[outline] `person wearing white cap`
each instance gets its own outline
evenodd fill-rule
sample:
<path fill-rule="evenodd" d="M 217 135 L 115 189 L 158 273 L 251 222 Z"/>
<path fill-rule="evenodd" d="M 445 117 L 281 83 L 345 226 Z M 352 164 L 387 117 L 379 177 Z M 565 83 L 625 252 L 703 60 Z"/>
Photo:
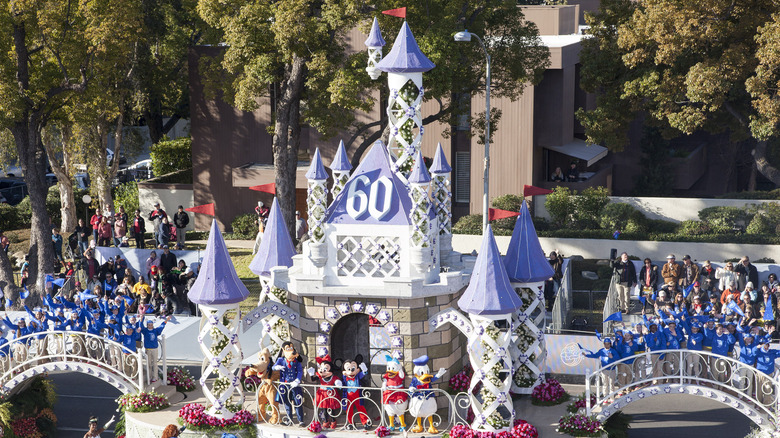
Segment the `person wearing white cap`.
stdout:
<path fill-rule="evenodd" d="M 145 326 L 139 328 L 143 337 L 143 343 L 144 349 L 147 355 L 147 369 L 152 383 L 157 381 L 157 367 L 158 356 L 159 338 L 166 324 L 171 318 L 170 314 L 158 327 L 154 328 L 154 320 L 151 318 L 147 318 L 145 322 Z"/>
<path fill-rule="evenodd" d="M 676 263 L 674 254 L 669 254 L 667 257 L 667 262 L 662 268 L 661 274 L 664 280 L 665 285 L 672 282 L 676 285 L 678 284 L 682 274 L 680 265 Z"/>

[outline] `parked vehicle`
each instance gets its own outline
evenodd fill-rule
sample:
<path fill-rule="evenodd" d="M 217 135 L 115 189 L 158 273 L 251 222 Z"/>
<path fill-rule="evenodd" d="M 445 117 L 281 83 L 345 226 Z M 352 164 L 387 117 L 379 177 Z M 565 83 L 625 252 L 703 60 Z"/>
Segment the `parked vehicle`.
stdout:
<path fill-rule="evenodd" d="M 118 172 L 118 179 L 120 183 L 132 181 L 137 181 L 150 179 L 154 177 L 152 170 L 151 159 L 145 159 L 123 169 Z"/>
<path fill-rule="evenodd" d="M 14 178 L 0 178 L 0 194 L 6 199 L 8 204 L 12 205 L 16 205 L 19 203 L 29 194 L 27 184 L 22 179 Z"/>

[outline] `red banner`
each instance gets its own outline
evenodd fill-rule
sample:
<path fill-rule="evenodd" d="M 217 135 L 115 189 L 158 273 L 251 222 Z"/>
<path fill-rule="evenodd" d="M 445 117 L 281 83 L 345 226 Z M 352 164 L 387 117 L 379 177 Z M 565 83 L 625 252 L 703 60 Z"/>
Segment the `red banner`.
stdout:
<path fill-rule="evenodd" d="M 509 211 L 501 209 L 489 208 L 488 221 L 492 221 L 505 218 L 518 216 L 521 214 L 518 212 Z"/>
<path fill-rule="evenodd" d="M 401 7 L 403 8 L 399 8 L 382 11 L 382 13 L 388 15 L 401 18 L 406 18 L 406 7 Z"/>
<path fill-rule="evenodd" d="M 538 195 L 544 195 L 549 194 L 553 192 L 552 190 L 542 188 L 529 185 L 524 185 L 524 197 L 526 197 Z"/>
<path fill-rule="evenodd" d="M 254 186 L 249 187 L 250 191 L 251 190 L 268 193 L 275 195 L 276 193 L 275 187 L 275 183 L 267 183 L 269 184 L 265 184 Z"/>
<path fill-rule="evenodd" d="M 215 203 L 210 203 L 208 204 L 200 205 L 187 208 L 185 210 L 189 212 L 205 214 L 212 216 L 215 216 Z"/>

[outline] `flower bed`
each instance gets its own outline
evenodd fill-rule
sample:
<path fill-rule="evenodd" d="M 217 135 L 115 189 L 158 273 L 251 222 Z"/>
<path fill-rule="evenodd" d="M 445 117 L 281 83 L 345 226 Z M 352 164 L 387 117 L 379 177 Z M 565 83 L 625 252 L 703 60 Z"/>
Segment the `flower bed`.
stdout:
<path fill-rule="evenodd" d="M 126 394 L 119 397 L 116 401 L 120 407 L 129 412 L 150 412 L 157 411 L 169 406 L 169 403 L 165 396 L 152 391 L 148 392 L 143 392 L 136 394 Z"/>
<path fill-rule="evenodd" d="M 469 426 L 460 424 L 453 427 L 449 432 L 449 438 L 538 438 L 538 431 L 534 426 L 524 420 L 516 419 L 511 430 L 498 432 L 480 431 L 472 429 Z"/>
<path fill-rule="evenodd" d="M 584 393 L 583 395 L 578 396 L 576 400 L 567 406 L 567 411 L 571 413 L 577 413 L 578 411 L 586 409 L 586 399 Z M 595 395 L 591 395 L 591 407 L 595 407 L 597 399 Z"/>
<path fill-rule="evenodd" d="M 212 416 L 205 412 L 206 408 L 203 404 L 191 403 L 186 405 L 179 410 L 179 422 L 190 430 L 202 432 L 220 432 L 225 431 L 254 430 L 253 426 L 255 419 L 252 414 L 245 410 L 238 410 L 231 419 L 223 419 Z"/>
<path fill-rule="evenodd" d="M 464 368 L 449 379 L 449 388 L 452 393 L 464 392 L 468 391 L 470 384 L 473 371 L 470 365 L 464 366 Z"/>
<path fill-rule="evenodd" d="M 569 400 L 570 396 L 556 379 L 548 379 L 548 380 L 538 385 L 534 388 L 531 396 L 532 404 L 540 406 L 550 406 L 557 405 L 566 401 Z"/>
<path fill-rule="evenodd" d="M 570 414 L 564 416 L 559 420 L 559 424 L 556 430 L 560 433 L 564 433 L 572 436 L 581 437 L 601 437 L 605 435 L 605 430 L 601 422 L 582 414 Z"/>
<path fill-rule="evenodd" d="M 176 386 L 176 390 L 180 392 L 188 392 L 195 389 L 195 382 L 189 371 L 181 367 L 173 367 L 168 373 L 167 384 L 169 385 Z"/>

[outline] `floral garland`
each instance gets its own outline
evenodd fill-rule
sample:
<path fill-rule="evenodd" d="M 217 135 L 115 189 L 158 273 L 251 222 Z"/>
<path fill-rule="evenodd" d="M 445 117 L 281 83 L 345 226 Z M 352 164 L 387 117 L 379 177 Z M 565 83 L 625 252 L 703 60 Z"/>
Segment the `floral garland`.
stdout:
<path fill-rule="evenodd" d="M 36 415 L 34 416 L 23 417 L 11 422 L 10 425 L 10 430 L 15 436 L 28 438 L 42 438 L 45 436 L 38 426 L 39 419 L 41 419 L 56 424 L 57 420 L 56 416 L 50 408 L 45 408 Z M 3 429 L 0 427 L 0 436 L 3 436 Z"/>
<path fill-rule="evenodd" d="M 176 386 L 176 390 L 180 392 L 188 392 L 195 389 L 195 382 L 190 372 L 182 367 L 175 367 L 169 370 L 167 384 L 169 385 Z"/>
<path fill-rule="evenodd" d="M 136 394 L 125 394 L 116 399 L 116 401 L 120 407 L 130 412 L 150 412 L 157 411 L 169 406 L 169 402 L 165 396 L 153 391 L 148 392 L 143 392 Z"/>
<path fill-rule="evenodd" d="M 576 400 L 567 406 L 567 411 L 571 413 L 577 413 L 581 410 L 585 410 L 587 408 L 586 403 L 586 398 L 585 394 L 581 394 L 583 395 L 578 396 Z M 596 406 L 597 397 L 593 393 L 590 398 L 592 407 Z"/>
<path fill-rule="evenodd" d="M 389 429 L 384 426 L 380 426 L 376 428 L 375 433 L 376 437 L 381 438 L 387 437 L 390 433 Z"/>
<path fill-rule="evenodd" d="M 312 433 L 317 434 L 322 431 L 322 426 L 320 422 L 316 420 L 314 421 L 313 421 L 308 425 L 307 430 Z"/>
<path fill-rule="evenodd" d="M 536 294 L 530 289 L 526 288 L 514 288 L 520 298 L 522 302 L 522 305 L 519 310 L 525 312 L 533 302 L 536 298 Z"/>
<path fill-rule="evenodd" d="M 593 417 L 581 414 L 569 414 L 562 417 L 559 421 L 557 432 L 579 437 L 600 437 L 605 434 L 605 430 L 601 422 L 600 422 Z"/>
<path fill-rule="evenodd" d="M 256 430 L 252 426 L 255 420 L 252 414 L 245 410 L 238 410 L 233 417 L 229 419 L 218 418 L 210 415 L 205 412 L 206 408 L 203 404 L 191 403 L 186 405 L 179 410 L 179 422 L 190 430 L 202 432 L 216 432 L 246 430 L 251 432 Z"/>
<path fill-rule="evenodd" d="M 469 426 L 461 424 L 454 426 L 449 432 L 449 438 L 538 438 L 538 432 L 536 428 L 525 420 L 517 419 L 510 430 L 497 432 L 483 431 L 478 431 L 470 428 Z"/>
<path fill-rule="evenodd" d="M 543 406 L 553 406 L 567 401 L 570 397 L 559 382 L 555 379 L 551 378 L 535 387 L 531 395 L 532 404 Z"/>
<path fill-rule="evenodd" d="M 516 344 L 520 352 L 527 352 L 534 343 L 537 342 L 537 336 L 530 327 L 528 327 L 525 323 L 521 323 L 515 331 L 514 333 L 517 337 Z"/>

